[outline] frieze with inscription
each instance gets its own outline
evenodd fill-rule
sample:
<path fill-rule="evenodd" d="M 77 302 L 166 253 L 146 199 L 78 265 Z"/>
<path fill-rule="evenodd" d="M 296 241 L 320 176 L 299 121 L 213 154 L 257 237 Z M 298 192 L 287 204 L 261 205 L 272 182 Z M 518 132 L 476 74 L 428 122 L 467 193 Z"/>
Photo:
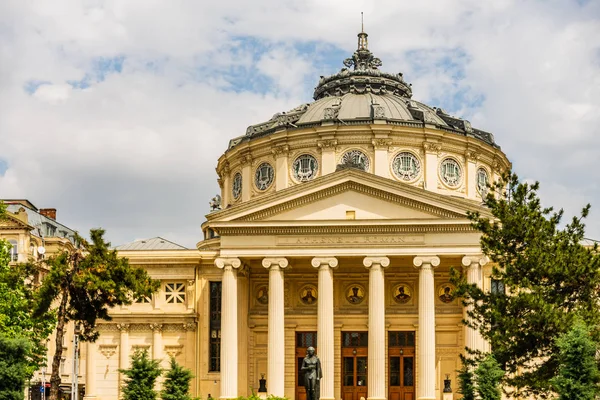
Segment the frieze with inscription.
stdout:
<path fill-rule="evenodd" d="M 390 235 L 384 236 L 376 235 L 354 236 L 330 236 L 285 236 L 277 238 L 277 244 L 281 246 L 308 246 L 331 245 L 347 246 L 366 245 L 374 244 L 375 245 L 391 245 L 395 246 L 424 244 L 425 239 L 423 235 Z"/>

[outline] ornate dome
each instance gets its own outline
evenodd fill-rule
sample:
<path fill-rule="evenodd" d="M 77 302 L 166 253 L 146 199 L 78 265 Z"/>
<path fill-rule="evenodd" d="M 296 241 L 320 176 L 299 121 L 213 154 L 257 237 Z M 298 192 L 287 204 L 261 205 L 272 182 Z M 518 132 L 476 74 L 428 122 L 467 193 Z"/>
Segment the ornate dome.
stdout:
<path fill-rule="evenodd" d="M 382 62 L 368 49 L 367 34 L 361 31 L 358 35 L 358 47 L 352 57 L 343 61 L 346 68 L 331 76 L 321 78 L 314 92 L 314 102 L 301 105 L 289 111 L 275 114 L 269 121 L 247 127 L 246 135 L 230 140 L 229 149 L 253 138 L 268 135 L 282 128 L 290 130 L 325 124 L 341 124 L 345 125 L 361 123 L 384 123 L 398 125 L 415 126 L 432 125 L 440 129 L 460 135 L 474 137 L 495 147 L 499 147 L 495 142 L 492 134 L 472 127 L 469 121 L 451 116 L 442 109 L 429 106 L 411 99 L 412 95 L 411 85 L 405 82 L 401 73 L 391 74 L 379 71 Z"/>

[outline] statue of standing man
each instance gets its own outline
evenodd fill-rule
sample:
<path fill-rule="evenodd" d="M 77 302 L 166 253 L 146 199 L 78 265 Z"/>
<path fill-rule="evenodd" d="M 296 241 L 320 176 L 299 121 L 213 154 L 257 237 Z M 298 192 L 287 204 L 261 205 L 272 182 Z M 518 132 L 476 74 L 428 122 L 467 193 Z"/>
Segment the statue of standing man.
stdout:
<path fill-rule="evenodd" d="M 315 350 L 312 346 L 307 349 L 307 354 L 303 361 L 301 369 L 304 373 L 304 384 L 307 396 L 307 400 L 319 400 L 320 396 L 320 380 L 322 377 L 322 372 L 320 360 L 315 354 Z"/>

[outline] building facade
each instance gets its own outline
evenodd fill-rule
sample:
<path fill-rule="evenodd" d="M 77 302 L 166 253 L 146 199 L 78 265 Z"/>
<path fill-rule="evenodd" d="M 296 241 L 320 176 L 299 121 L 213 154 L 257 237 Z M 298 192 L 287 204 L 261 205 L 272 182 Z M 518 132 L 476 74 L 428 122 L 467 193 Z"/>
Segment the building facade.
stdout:
<path fill-rule="evenodd" d="M 381 61 L 369 51 L 366 32 L 358 34 L 358 48 L 339 73 L 320 79 L 312 102 L 275 115 L 268 121 L 248 127 L 246 134 L 233 139 L 216 165 L 221 199 L 202 225 L 204 236 L 195 249 L 187 249 L 159 238 L 136 242 L 116 248 L 134 265 L 146 268 L 154 278 L 161 280 L 161 289 L 152 299 L 113 310 L 111 322 L 101 322 L 99 341 L 87 345 L 80 379 L 88 399 L 116 400 L 120 394 L 118 369 L 126 367 L 135 348 L 146 348 L 167 367 L 169 355 L 193 370 L 192 395 L 230 399 L 258 390 L 261 378 L 266 380 L 267 393 L 297 400 L 306 400 L 300 366 L 308 347 L 315 347 L 323 369 L 320 391 L 322 400 L 388 399 L 392 400 L 441 399 L 446 378 L 456 390 L 456 374 L 465 346 L 485 350 L 486 344 L 477 333 L 461 324 L 466 312 L 452 294 L 450 268 L 463 269 L 469 281 L 489 290 L 492 284 L 490 265 L 480 251 L 479 236 L 466 217 L 468 211 L 488 212 L 481 206 L 487 183 L 496 180 L 511 164 L 490 133 L 472 127 L 470 123 L 412 99 L 412 90 L 401 74 L 380 72 Z"/>

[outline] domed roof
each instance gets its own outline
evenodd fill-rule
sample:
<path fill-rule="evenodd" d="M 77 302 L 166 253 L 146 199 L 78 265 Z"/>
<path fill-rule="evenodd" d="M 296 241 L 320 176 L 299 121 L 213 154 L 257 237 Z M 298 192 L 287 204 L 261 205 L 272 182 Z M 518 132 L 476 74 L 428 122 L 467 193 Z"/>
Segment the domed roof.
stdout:
<path fill-rule="evenodd" d="M 323 123 L 334 124 L 372 123 L 376 120 L 389 124 L 413 126 L 433 125 L 440 129 L 461 135 L 475 137 L 495 147 L 497 146 L 491 133 L 472 128 L 469 121 L 451 116 L 442 109 L 429 106 L 411 99 L 412 95 L 411 85 L 405 82 L 401 73 L 391 74 L 379 71 L 382 62 L 372 54 L 368 47 L 367 34 L 361 31 L 358 35 L 358 48 L 351 58 L 344 60 L 345 68 L 330 77 L 321 77 L 313 95 L 314 102 L 301 105 L 286 112 L 277 113 L 268 121 L 247 127 L 246 135 L 230 140 L 229 150 L 242 142 L 273 133 L 280 129 L 296 129 L 319 125 Z"/>

